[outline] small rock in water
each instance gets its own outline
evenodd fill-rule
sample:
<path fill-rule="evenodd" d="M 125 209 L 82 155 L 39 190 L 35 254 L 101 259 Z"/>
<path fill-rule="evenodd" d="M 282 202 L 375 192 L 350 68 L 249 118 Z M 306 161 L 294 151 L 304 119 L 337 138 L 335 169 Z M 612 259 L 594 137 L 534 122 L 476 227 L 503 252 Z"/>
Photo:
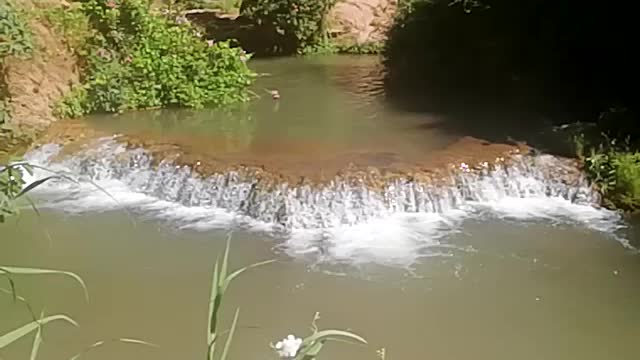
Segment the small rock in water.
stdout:
<path fill-rule="evenodd" d="M 536 297 L 535 299 L 536 301 L 540 301 L 542 299 L 540 297 Z"/>
<path fill-rule="evenodd" d="M 619 275 L 619 271 L 618 270 L 614 270 L 613 273 L 615 276 Z"/>
<path fill-rule="evenodd" d="M 278 90 L 271 90 L 270 93 L 272 97 L 272 99 L 276 100 L 280 99 L 280 95 Z"/>

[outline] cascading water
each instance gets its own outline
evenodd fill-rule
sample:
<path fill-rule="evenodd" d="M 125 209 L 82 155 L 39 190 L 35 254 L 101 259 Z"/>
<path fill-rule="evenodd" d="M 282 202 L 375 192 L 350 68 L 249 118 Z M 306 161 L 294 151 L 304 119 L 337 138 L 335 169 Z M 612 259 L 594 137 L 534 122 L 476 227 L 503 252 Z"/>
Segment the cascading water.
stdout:
<path fill-rule="evenodd" d="M 366 260 L 376 259 L 386 262 L 412 262 L 423 248 L 439 245 L 438 237 L 455 228 L 456 221 L 485 210 L 494 215 L 520 219 L 549 219 L 553 221 L 577 222 L 600 231 L 611 231 L 618 227 L 618 217 L 615 213 L 597 208 L 598 195 L 576 169 L 560 159 L 547 155 L 531 156 L 517 155 L 507 161 L 490 164 L 485 163 L 471 170 L 465 163 L 438 183 L 427 183 L 400 176 L 372 186 L 367 179 L 355 177 L 337 177 L 324 185 L 294 184 L 263 181 L 248 171 L 230 171 L 205 177 L 187 166 L 180 166 L 168 160 L 155 161 L 144 149 L 130 149 L 111 138 L 106 138 L 74 155 L 58 155 L 61 149 L 59 145 L 45 145 L 27 155 L 28 161 L 77 176 L 78 183 L 60 180 L 48 183 L 38 191 L 45 200 L 44 205 L 72 212 L 103 210 L 125 207 L 144 214 L 174 220 L 182 227 L 203 229 L 240 224 L 287 233 L 287 248 L 291 253 L 302 254 L 317 251 L 333 259 Z"/>

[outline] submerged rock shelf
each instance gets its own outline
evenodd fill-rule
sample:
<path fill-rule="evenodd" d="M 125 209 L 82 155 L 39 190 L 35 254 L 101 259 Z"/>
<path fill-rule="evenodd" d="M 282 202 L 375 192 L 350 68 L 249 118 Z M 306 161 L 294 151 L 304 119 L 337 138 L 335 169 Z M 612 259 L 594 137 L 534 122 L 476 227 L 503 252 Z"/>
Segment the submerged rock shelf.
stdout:
<path fill-rule="evenodd" d="M 471 164 L 459 162 L 438 168 L 410 167 L 390 169 L 351 166 L 342 170 L 330 179 L 318 181 L 300 176 L 296 182 L 293 176 L 269 172 L 267 167 L 252 165 L 211 165 L 202 160 L 184 161 L 186 157 L 135 147 L 131 143 L 109 137 L 88 142 L 79 150 L 66 153 L 61 145 L 47 144 L 31 152 L 28 157 L 36 162 L 64 168 L 77 175 L 96 181 L 114 180 L 122 183 L 133 192 L 145 194 L 154 198 L 191 207 L 218 208 L 285 229 L 319 229 L 363 223 L 378 218 L 399 213 L 444 213 L 479 203 L 493 202 L 506 198 L 538 198 L 557 197 L 584 205 L 599 205 L 600 198 L 582 175 L 574 161 L 546 155 L 523 155 L 515 148 L 503 157 Z"/>

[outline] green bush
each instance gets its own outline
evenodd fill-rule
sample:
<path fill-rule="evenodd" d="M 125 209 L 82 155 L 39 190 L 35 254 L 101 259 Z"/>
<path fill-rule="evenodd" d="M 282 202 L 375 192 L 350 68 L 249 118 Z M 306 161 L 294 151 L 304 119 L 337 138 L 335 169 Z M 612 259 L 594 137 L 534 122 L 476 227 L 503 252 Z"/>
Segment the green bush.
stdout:
<path fill-rule="evenodd" d="M 83 47 L 87 40 L 91 35 L 91 31 L 87 16 L 84 13 L 81 6 L 74 6 L 70 8 L 55 7 L 49 8 L 41 12 L 43 16 L 47 21 L 57 31 L 67 44 L 71 51 L 81 53 Z"/>
<path fill-rule="evenodd" d="M 631 150 L 626 146 L 618 146 L 615 141 L 608 141 L 606 146 L 602 145 L 596 148 L 591 148 L 589 155 L 584 158 L 586 172 L 589 177 L 596 185 L 603 195 L 605 204 L 609 207 L 630 211 L 635 211 L 640 209 L 640 152 Z M 579 142 L 582 148 L 582 143 Z"/>
<path fill-rule="evenodd" d="M 335 4 L 335 0 L 244 0 L 241 7 L 241 14 L 260 26 L 264 26 L 278 33 L 281 39 L 281 53 L 307 53 L 318 47 L 323 48 L 322 44 L 328 43 L 326 28 L 326 18 L 331 8 Z"/>
<path fill-rule="evenodd" d="M 6 217 L 18 214 L 19 209 L 16 205 L 16 201 L 21 195 L 25 183 L 23 179 L 23 174 L 20 168 L 8 165 L 0 165 L 0 223 L 4 222 Z"/>
<path fill-rule="evenodd" d="M 226 42 L 205 42 L 188 22 L 151 13 L 147 0 L 86 0 L 83 7 L 94 33 L 89 39 L 84 49 L 84 64 L 82 85 L 70 93 L 57 108 L 61 116 L 75 116 L 95 112 L 117 112 L 125 110 L 177 106 L 200 108 L 206 105 L 216 106 L 248 100 L 247 88 L 255 77 L 246 64 L 247 56 L 240 48 L 233 48 Z"/>
<path fill-rule="evenodd" d="M 33 49 L 31 32 L 24 18 L 19 14 L 12 1 L 3 0 L 0 4 L 0 64 L 6 56 L 21 56 L 28 55 Z"/>
<path fill-rule="evenodd" d="M 33 51 L 32 35 L 25 19 L 15 6 L 13 1 L 0 1 L 0 157 L 4 156 L 6 152 L 13 148 L 17 140 L 15 131 L 11 125 L 10 118 L 11 116 L 9 103 L 10 97 L 6 83 L 5 66 L 5 59 L 9 56 L 26 57 Z"/>

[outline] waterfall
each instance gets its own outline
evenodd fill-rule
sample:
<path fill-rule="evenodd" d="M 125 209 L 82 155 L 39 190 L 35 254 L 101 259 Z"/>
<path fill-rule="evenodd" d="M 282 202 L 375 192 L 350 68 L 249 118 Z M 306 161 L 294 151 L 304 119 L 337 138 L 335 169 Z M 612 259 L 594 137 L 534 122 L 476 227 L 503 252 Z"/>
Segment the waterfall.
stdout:
<path fill-rule="evenodd" d="M 325 184 L 313 185 L 266 182 L 252 175 L 250 171 L 231 171 L 204 177 L 189 167 L 176 165 L 170 161 L 161 159 L 157 162 L 143 149 L 127 150 L 125 146 L 111 139 L 103 139 L 95 146 L 72 155 L 64 156 L 56 163 L 54 159 L 60 150 L 59 145 L 46 145 L 28 154 L 27 159 L 42 165 L 62 169 L 95 182 L 117 180 L 134 192 L 157 199 L 190 207 L 210 207 L 222 209 L 270 224 L 276 224 L 287 229 L 316 229 L 363 223 L 373 219 L 399 213 L 445 213 L 477 203 L 495 202 L 505 198 L 560 198 L 575 204 L 597 206 L 600 198 L 582 175 L 562 160 L 549 155 L 517 155 L 507 161 L 490 164 L 482 164 L 476 169 L 470 169 L 466 166 L 448 172 L 446 179 L 438 184 L 422 183 L 409 177 L 396 177 L 373 187 L 364 179 L 355 179 L 338 176 Z"/>
<path fill-rule="evenodd" d="M 40 206 L 76 213 L 123 209 L 149 217 L 169 220 L 181 227 L 201 230 L 242 226 L 285 235 L 285 247 L 290 254 L 304 256 L 311 252 L 321 254 L 331 260 L 362 261 L 408 264 L 414 263 L 425 249 L 441 246 L 440 237 L 454 231 L 459 221 L 487 212 L 501 218 L 575 223 L 597 231 L 612 232 L 620 227 L 620 216 L 614 212 L 599 208 L 600 197 L 572 161 L 547 155 L 518 155 L 489 164 L 457 164 L 431 178 L 415 173 L 381 176 L 364 171 L 344 172 L 327 182 L 316 184 L 307 182 L 289 183 L 276 176 L 270 179 L 256 169 L 239 167 L 205 176 L 188 166 L 182 166 L 169 159 L 154 159 L 150 152 L 141 148 L 132 149 L 112 138 L 104 138 L 78 151 L 67 151 L 62 146 L 51 144 L 45 145 L 26 154 L 27 161 L 68 174 L 77 181 L 61 179 L 48 182 L 36 190 Z M 48 173 L 36 173 L 31 181 Z"/>

